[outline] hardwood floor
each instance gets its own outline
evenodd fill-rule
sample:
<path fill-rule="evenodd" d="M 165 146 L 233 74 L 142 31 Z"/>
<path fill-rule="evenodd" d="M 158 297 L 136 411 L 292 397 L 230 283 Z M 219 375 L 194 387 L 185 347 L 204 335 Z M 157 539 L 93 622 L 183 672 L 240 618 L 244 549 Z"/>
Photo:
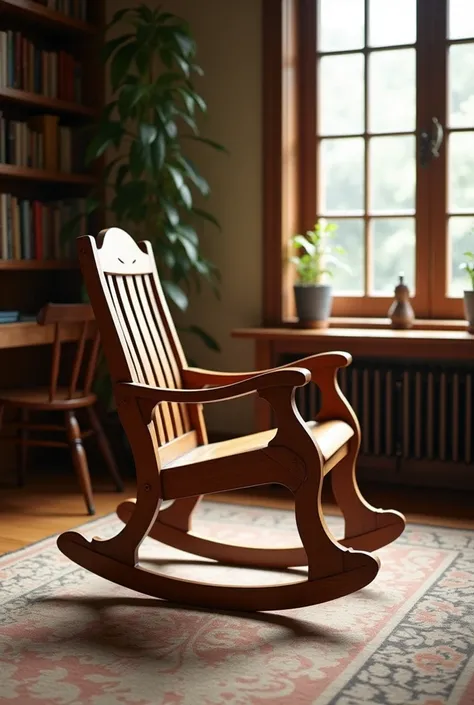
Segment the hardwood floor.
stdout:
<path fill-rule="evenodd" d="M 74 477 L 68 476 L 42 475 L 41 480 L 32 480 L 24 489 L 0 484 L 0 554 L 13 551 L 46 537 L 77 526 L 95 518 L 114 512 L 117 505 L 125 496 L 134 496 L 134 482 L 126 481 L 126 493 L 120 494 L 110 490 L 111 484 L 108 478 L 94 481 L 94 495 L 97 513 L 93 518 L 86 514 L 82 497 L 77 488 Z M 409 521 L 474 529 L 474 493 L 409 488 L 390 487 L 386 485 L 370 485 L 364 487 L 364 495 L 375 506 L 398 509 L 406 514 Z M 212 500 L 273 507 L 292 508 L 291 495 L 281 487 L 266 487 L 206 497 Z M 328 490 L 323 495 L 325 511 L 329 514 L 339 513 Z"/>

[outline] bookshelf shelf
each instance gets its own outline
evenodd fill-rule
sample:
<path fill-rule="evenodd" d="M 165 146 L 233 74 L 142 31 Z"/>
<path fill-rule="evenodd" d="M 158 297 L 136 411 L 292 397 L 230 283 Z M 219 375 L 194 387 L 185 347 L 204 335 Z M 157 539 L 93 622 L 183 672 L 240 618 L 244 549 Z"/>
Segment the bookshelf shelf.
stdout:
<path fill-rule="evenodd" d="M 97 113 L 95 109 L 79 104 L 57 99 L 51 98 L 38 94 L 34 93 L 7 87 L 0 87 L 0 101 L 6 102 L 29 108 L 36 109 L 40 112 L 45 110 L 49 113 L 60 115 L 68 115 L 86 119 L 90 119 L 95 117 Z"/>
<path fill-rule="evenodd" d="M 44 27 L 57 32 L 62 32 L 66 31 L 72 33 L 87 36 L 94 36 L 97 32 L 97 28 L 93 25 L 89 24 L 48 8 L 31 0 L 0 0 L 0 13 L 2 16 L 17 17 L 35 24 L 40 24 Z"/>
<path fill-rule="evenodd" d="M 5 178 L 13 180 L 14 179 L 26 181 L 40 182 L 52 184 L 72 185 L 81 186 L 79 185 L 90 187 L 97 184 L 97 179 L 93 175 L 85 174 L 65 173 L 57 171 L 49 171 L 7 164 L 0 164 L 0 180 Z"/>
<path fill-rule="evenodd" d="M 25 270 L 29 271 L 34 270 L 57 270 L 78 269 L 78 263 L 74 260 L 4 260 L 0 260 L 0 270 L 11 270 L 18 271 Z"/>
<path fill-rule="evenodd" d="M 64 242 L 60 230 L 72 218 L 84 211 L 85 198 L 98 190 L 101 206 L 97 212 L 79 221 L 79 233 L 99 231 L 102 219 L 101 161 L 86 171 L 82 161 L 88 138 L 83 128 L 94 123 L 99 116 L 105 95 L 103 63 L 100 58 L 106 15 L 106 0 L 0 0 L 0 311 L 18 311 L 24 314 L 37 311 L 49 301 L 81 301 L 81 275 L 72 241 Z M 35 321 L 22 320 L 14 323 L 0 323 L 0 348 L 14 348 L 50 344 L 54 337 L 54 326 L 39 327 Z M 49 358 L 27 353 L 18 356 L 7 351 L 0 367 L 0 388 L 17 383 L 21 386 L 28 375 L 33 379 L 47 373 Z M 70 339 L 76 339 L 81 331 L 74 325 L 70 332 Z M 51 8 L 65 8 L 69 14 Z"/>

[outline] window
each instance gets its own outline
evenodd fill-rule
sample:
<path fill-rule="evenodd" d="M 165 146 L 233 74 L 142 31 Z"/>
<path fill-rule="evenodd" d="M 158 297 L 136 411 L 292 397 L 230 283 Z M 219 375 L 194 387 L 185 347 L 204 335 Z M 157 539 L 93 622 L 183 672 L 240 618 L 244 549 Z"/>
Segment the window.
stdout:
<path fill-rule="evenodd" d="M 291 67 L 287 57 L 282 65 L 282 202 L 296 196 L 294 223 L 283 219 L 281 268 L 285 270 L 285 252 L 292 225 L 308 228 L 322 216 L 338 225 L 337 236 L 347 253 L 352 272 L 338 271 L 333 282 L 335 290 L 334 316 L 385 316 L 393 297 L 393 289 L 402 271 L 411 290 L 418 318 L 462 318 L 462 290 L 468 282 L 459 268 L 465 250 L 474 251 L 474 2 L 465 0 L 282 0 L 282 46 L 288 38 L 296 46 Z M 291 167 L 286 146 L 294 144 L 295 178 L 291 185 L 285 171 Z M 292 315 L 292 296 L 281 297 L 282 319 Z M 288 100 L 297 102 L 297 120 L 285 120 Z M 283 288 L 290 288 L 287 277 L 279 277 Z M 292 209 L 284 205 L 283 214 Z"/>

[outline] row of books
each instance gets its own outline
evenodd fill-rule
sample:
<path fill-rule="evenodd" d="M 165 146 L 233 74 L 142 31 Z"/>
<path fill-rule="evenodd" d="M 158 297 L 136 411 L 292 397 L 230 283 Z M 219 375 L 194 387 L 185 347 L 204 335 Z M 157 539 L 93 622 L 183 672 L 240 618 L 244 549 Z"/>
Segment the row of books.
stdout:
<path fill-rule="evenodd" d="M 75 237 L 67 240 L 60 235 L 64 227 L 77 215 L 84 214 L 84 199 L 72 199 L 50 202 L 31 201 L 24 199 L 19 199 L 12 195 L 3 193 L 0 197 L 0 258 L 4 260 L 17 260 L 70 259 L 75 257 Z M 82 215 L 79 220 L 75 236 L 86 235 L 89 229 L 87 216 Z"/>
<path fill-rule="evenodd" d="M 87 0 L 35 0 L 40 4 L 50 9 L 61 12 L 76 19 L 86 22 L 87 20 Z"/>
<path fill-rule="evenodd" d="M 84 168 L 83 155 L 73 152 L 72 130 L 68 127 L 59 125 L 59 120 L 58 116 L 49 115 L 31 116 L 26 122 L 6 120 L 2 115 L 0 119 L 0 163 L 33 168 L 65 172 L 80 171 Z"/>
<path fill-rule="evenodd" d="M 19 322 L 34 321 L 37 319 L 37 315 L 31 314 L 27 314 L 23 313 L 18 310 L 0 310 L 0 324 Z"/>
<path fill-rule="evenodd" d="M 50 98 L 58 98 L 66 101 L 82 103 L 82 68 L 80 62 L 76 61 L 73 56 L 64 51 L 46 51 L 41 49 L 19 32 L 9 30 L 0 32 L 0 87 L 14 88 L 43 95 Z"/>

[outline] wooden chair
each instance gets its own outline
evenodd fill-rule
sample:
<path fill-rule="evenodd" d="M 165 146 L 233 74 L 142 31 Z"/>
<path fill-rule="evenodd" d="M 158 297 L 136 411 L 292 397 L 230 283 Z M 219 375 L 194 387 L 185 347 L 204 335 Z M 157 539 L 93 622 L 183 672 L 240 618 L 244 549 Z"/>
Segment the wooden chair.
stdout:
<path fill-rule="evenodd" d="M 162 292 L 150 243 L 137 244 L 122 230 L 113 227 L 99 235 L 99 246 L 92 237 L 78 238 L 80 262 L 110 368 L 119 414 L 135 458 L 138 485 L 137 498 L 120 504 L 117 511 L 125 526 L 113 539 L 89 541 L 76 532 L 66 532 L 57 539 L 60 550 L 78 564 L 107 579 L 146 594 L 190 605 L 243 610 L 277 610 L 324 602 L 355 591 L 372 582 L 379 569 L 379 560 L 368 553 L 396 539 L 404 529 L 404 517 L 397 512 L 374 509 L 360 495 L 354 473 L 360 442 L 360 428 L 356 417 L 336 382 L 336 368 L 350 364 L 350 356 L 344 352 L 324 353 L 303 359 L 296 366 L 256 372 L 222 373 L 188 367 Z M 221 544 L 191 532 L 191 514 L 202 495 L 276 482 L 289 488 L 294 494 L 296 520 L 302 544 L 293 548 L 258 548 Z M 146 536 L 193 554 L 236 565 L 275 568 L 308 566 L 307 577 L 290 584 L 243 587 L 217 585 L 180 579 L 149 570 L 138 563 L 138 548 Z M 279 428 L 219 443 L 208 444 L 201 404 L 218 402 L 255 392 L 273 406 Z M 322 480 L 331 471 L 334 492 L 345 519 L 345 537 L 336 541 L 326 525 L 321 506 Z M 323 405 L 316 421 L 304 423 L 295 405 L 295 389 L 312 381 L 322 389 Z M 163 500 L 176 500 L 161 510 Z"/>
<path fill-rule="evenodd" d="M 95 325 L 92 307 L 87 304 L 47 304 L 38 315 L 38 325 L 55 325 L 50 382 L 48 387 L 0 391 L 0 425 L 5 408 L 20 410 L 20 422 L 8 426 L 14 426 L 18 431 L 17 437 L 6 437 L 2 440 L 12 441 L 19 446 L 19 453 L 17 473 L 19 486 L 24 484 L 27 461 L 27 450 L 29 446 L 57 447 L 69 447 L 89 515 L 95 513 L 91 484 L 86 455 L 82 441 L 94 433 L 106 465 L 115 483 L 117 491 L 124 491 L 114 458 L 94 407 L 97 400 L 96 396 L 91 390 L 99 349 L 99 333 Z M 61 364 L 61 357 L 64 326 L 77 325 L 80 332 L 75 342 L 77 346 L 68 385 L 59 387 Z M 29 423 L 29 417 L 32 412 L 62 412 L 64 416 L 64 425 Z M 67 442 L 30 437 L 31 432 L 66 432 Z M 75 412 L 85 409 L 91 428 L 82 433 Z"/>

